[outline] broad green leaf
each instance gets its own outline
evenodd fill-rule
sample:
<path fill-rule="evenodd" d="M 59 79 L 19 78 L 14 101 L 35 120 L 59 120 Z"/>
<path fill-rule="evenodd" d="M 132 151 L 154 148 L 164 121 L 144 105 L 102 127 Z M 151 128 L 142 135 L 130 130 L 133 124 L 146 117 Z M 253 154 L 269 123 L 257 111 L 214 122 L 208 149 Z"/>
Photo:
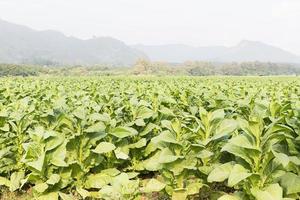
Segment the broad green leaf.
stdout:
<path fill-rule="evenodd" d="M 59 195 L 62 200 L 74 200 L 75 199 L 73 195 L 67 194 L 60 192 L 59 191 Z"/>
<path fill-rule="evenodd" d="M 192 182 L 194 183 L 189 183 L 187 186 L 187 193 L 188 195 L 192 195 L 199 194 L 200 189 L 204 186 L 203 185 L 201 182 Z"/>
<path fill-rule="evenodd" d="M 94 113 L 90 115 L 90 119 L 93 119 L 91 120 L 96 121 L 109 122 L 111 119 L 109 115 L 109 114 L 106 113 L 102 114 L 96 113 Z"/>
<path fill-rule="evenodd" d="M 128 148 L 133 148 L 131 149 L 137 148 L 141 148 L 145 146 L 146 146 L 147 142 L 148 141 L 144 138 L 141 139 L 135 143 L 128 145 Z"/>
<path fill-rule="evenodd" d="M 101 174 L 106 174 L 113 177 L 114 176 L 116 176 L 121 173 L 120 172 L 118 169 L 114 168 L 109 168 L 104 170 L 103 171 L 102 169 Z"/>
<path fill-rule="evenodd" d="M 229 176 L 228 181 L 228 186 L 231 187 L 235 186 L 237 184 L 241 181 L 245 179 L 250 176 L 251 176 L 251 173 L 247 173 L 249 172 L 242 166 L 238 164 L 235 164 L 232 169 Z"/>
<path fill-rule="evenodd" d="M 210 182 L 222 182 L 227 179 L 228 179 L 233 168 L 233 163 L 229 162 L 224 164 L 223 164 L 216 167 L 216 168 L 212 170 L 208 176 L 207 181 Z"/>
<path fill-rule="evenodd" d="M 61 178 L 60 175 L 56 174 L 52 174 L 48 180 L 45 182 L 50 185 L 54 185 L 58 183 L 59 182 Z"/>
<path fill-rule="evenodd" d="M 223 197 L 218 198 L 218 200 L 243 200 L 237 196 L 227 194 L 225 195 L 221 196 Z"/>
<path fill-rule="evenodd" d="M 108 184 L 111 183 L 112 179 L 112 177 L 110 175 L 101 173 L 99 174 L 92 174 L 88 176 L 87 175 L 87 179 L 85 183 L 85 186 L 87 189 L 92 188 L 97 188 L 99 189 Z"/>
<path fill-rule="evenodd" d="M 180 134 L 181 130 L 181 124 L 180 120 L 176 119 L 174 121 L 173 119 L 171 126 L 174 132 L 178 134 Z"/>
<path fill-rule="evenodd" d="M 113 129 L 110 132 L 111 135 L 113 135 L 118 138 L 122 138 L 120 139 L 127 137 L 133 136 L 138 134 L 138 132 L 134 129 L 130 127 L 117 127 Z"/>
<path fill-rule="evenodd" d="M 106 127 L 104 123 L 102 122 L 98 122 L 90 126 L 86 129 L 85 128 L 85 132 L 90 133 L 100 132 L 105 131 Z"/>
<path fill-rule="evenodd" d="M 163 107 L 158 111 L 161 113 L 167 116 L 175 116 L 175 115 L 171 109 L 164 107 Z"/>
<path fill-rule="evenodd" d="M 158 129 L 160 127 L 152 123 L 148 123 L 143 131 L 139 133 L 140 136 L 144 136 L 148 134 L 155 129 Z"/>
<path fill-rule="evenodd" d="M 152 117 L 152 115 L 155 113 L 150 109 L 149 108 L 142 106 L 144 107 L 140 107 L 138 108 L 136 117 L 142 119 L 146 119 Z"/>
<path fill-rule="evenodd" d="M 36 170 L 41 172 L 43 170 L 45 158 L 45 152 L 41 152 L 43 153 L 37 158 L 37 160 L 30 162 L 29 162 L 26 164 L 33 168 L 36 169 Z"/>
<path fill-rule="evenodd" d="M 243 147 L 241 148 L 249 149 L 258 150 L 256 146 L 255 145 L 255 141 L 251 140 L 253 139 L 248 136 L 243 134 L 239 135 L 238 135 L 229 140 L 229 143 L 238 147 Z"/>
<path fill-rule="evenodd" d="M 186 190 L 187 189 L 175 189 L 172 194 L 172 200 L 185 200 L 187 198 L 188 194 Z"/>
<path fill-rule="evenodd" d="M 37 200 L 58 200 L 58 193 L 56 192 L 49 192 L 51 193 L 44 194 L 38 197 Z"/>
<path fill-rule="evenodd" d="M 169 131 L 165 131 L 161 132 L 157 137 L 152 138 L 152 142 L 158 144 L 156 143 L 163 142 L 177 144 L 179 143 L 176 140 L 175 136 Z"/>
<path fill-rule="evenodd" d="M 144 160 L 143 163 L 142 162 L 144 168 L 149 171 L 157 171 L 161 169 L 162 169 L 162 164 L 158 162 L 158 161 L 160 157 L 160 152 L 156 152 L 153 156 L 148 159 Z"/>
<path fill-rule="evenodd" d="M 146 125 L 146 124 L 143 119 L 138 119 L 133 122 L 138 126 L 142 127 Z"/>
<path fill-rule="evenodd" d="M 143 192 L 147 193 L 158 192 L 164 189 L 166 185 L 167 184 L 162 183 L 159 181 L 155 179 L 150 179 L 150 180 L 142 190 Z"/>
<path fill-rule="evenodd" d="M 82 120 L 86 118 L 86 114 L 85 110 L 81 107 L 80 107 L 76 109 L 73 113 L 74 116 Z"/>
<path fill-rule="evenodd" d="M 100 154 L 107 153 L 112 151 L 117 148 L 115 146 L 115 145 L 111 143 L 107 142 L 102 142 L 98 144 L 94 150 L 91 150 L 94 152 Z"/>
<path fill-rule="evenodd" d="M 230 119 L 226 119 L 222 121 L 216 130 L 216 132 L 213 138 L 215 140 L 227 135 L 235 131 L 237 127 L 237 122 L 234 120 Z"/>
<path fill-rule="evenodd" d="M 0 186 L 3 186 L 10 187 L 10 181 L 7 179 L 3 177 L 0 177 Z"/>
<path fill-rule="evenodd" d="M 121 159 L 125 160 L 129 159 L 129 157 L 127 153 L 121 150 L 123 149 L 120 148 L 118 148 L 114 150 L 115 155 L 117 159 Z"/>
<path fill-rule="evenodd" d="M 279 184 L 273 184 L 271 185 L 270 185 L 263 190 L 260 190 L 256 188 L 251 189 L 251 193 L 254 195 L 257 200 L 282 200 L 283 198 L 283 191 Z"/>
<path fill-rule="evenodd" d="M 219 109 L 214 111 L 211 113 L 210 121 L 220 120 L 224 118 L 225 116 L 224 110 L 223 109 Z"/>
<path fill-rule="evenodd" d="M 90 197 L 90 192 L 82 188 L 76 188 L 76 190 L 80 195 L 83 199 L 87 199 L 85 198 Z"/>
<path fill-rule="evenodd" d="M 205 159 L 210 157 L 214 155 L 214 153 L 205 149 L 201 151 L 200 151 L 198 155 L 197 154 L 197 158 Z"/>
<path fill-rule="evenodd" d="M 120 186 L 125 185 L 129 183 L 130 182 L 129 177 L 126 173 L 122 173 L 117 176 L 113 178 L 112 185 L 116 187 L 122 187 Z"/>
<path fill-rule="evenodd" d="M 41 183 L 37 184 L 32 188 L 39 193 L 43 193 L 44 192 L 48 189 L 48 185 L 45 183 Z"/>
<path fill-rule="evenodd" d="M 166 148 L 162 150 L 160 154 L 159 161 L 157 162 L 162 163 L 170 163 L 175 161 L 180 157 L 173 155 L 173 153 L 168 149 L 170 148 Z"/>
<path fill-rule="evenodd" d="M 248 164 L 252 165 L 254 161 L 253 160 L 257 154 L 257 151 L 254 152 L 248 149 L 245 149 L 239 146 L 234 145 L 229 142 L 230 143 L 225 144 L 221 151 L 226 151 L 236 156 L 241 158 L 247 162 Z"/>
<path fill-rule="evenodd" d="M 66 140 L 65 143 L 61 145 L 52 152 L 52 156 L 50 160 L 51 163 L 56 166 L 61 167 L 66 167 L 69 165 L 65 162 L 66 154 L 67 154 L 66 147 Z"/>
<path fill-rule="evenodd" d="M 278 158 L 278 161 L 282 164 L 284 168 L 288 166 L 286 165 L 288 165 L 290 161 L 289 156 L 283 153 L 278 153 L 274 151 L 273 152 L 273 153 L 276 158 L 277 160 Z"/>
<path fill-rule="evenodd" d="M 10 180 L 10 191 L 16 191 L 18 188 L 19 190 L 19 188 L 21 184 L 21 180 L 24 179 L 25 175 L 25 173 L 23 172 L 15 172 L 11 175 Z"/>
<path fill-rule="evenodd" d="M 292 173 L 287 173 L 281 177 L 280 178 L 280 184 L 285 190 L 287 194 L 291 194 L 298 193 L 300 192 L 300 176 L 297 175 Z"/>

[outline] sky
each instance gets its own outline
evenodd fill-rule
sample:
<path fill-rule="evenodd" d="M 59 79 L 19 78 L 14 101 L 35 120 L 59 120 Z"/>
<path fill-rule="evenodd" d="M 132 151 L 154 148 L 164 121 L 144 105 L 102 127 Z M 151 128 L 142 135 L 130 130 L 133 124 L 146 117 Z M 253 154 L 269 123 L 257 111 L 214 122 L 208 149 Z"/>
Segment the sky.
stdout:
<path fill-rule="evenodd" d="M 86 39 L 96 36 L 110 36 L 121 40 L 128 44 L 146 44 L 150 45 L 167 44 L 185 44 L 195 46 L 204 46 L 217 45 L 232 46 L 238 43 L 242 40 L 250 40 L 259 41 L 274 45 L 300 55 L 300 0 L 0 0 L 0 19 L 19 24 L 25 25 L 38 30 L 57 30 L 69 36 L 74 36 L 79 38 Z"/>

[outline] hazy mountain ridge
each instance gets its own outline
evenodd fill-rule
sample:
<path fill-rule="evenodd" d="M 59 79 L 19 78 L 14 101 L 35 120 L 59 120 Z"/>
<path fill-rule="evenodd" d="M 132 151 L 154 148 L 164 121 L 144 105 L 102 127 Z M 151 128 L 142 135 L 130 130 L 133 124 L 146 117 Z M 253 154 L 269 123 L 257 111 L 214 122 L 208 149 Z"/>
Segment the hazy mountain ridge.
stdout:
<path fill-rule="evenodd" d="M 68 37 L 59 32 L 50 30 L 44 31 L 36 31 L 30 28 L 20 25 L 13 24 L 0 19 L 0 62 L 5 63 L 41 63 L 45 62 L 74 65 L 77 64 L 105 64 L 130 65 L 134 63 L 137 59 L 146 57 L 143 53 L 126 45 L 126 44 L 121 41 L 108 37 L 100 37 L 87 40 L 83 40 L 73 37 Z"/>
<path fill-rule="evenodd" d="M 99 64 L 122 65 L 132 65 L 140 58 L 148 58 L 153 61 L 162 61 L 175 63 L 179 63 L 187 61 L 202 61 L 225 62 L 249 62 L 253 61 L 281 63 L 300 63 L 300 57 L 294 54 L 271 45 L 260 42 L 244 40 L 237 45 L 232 47 L 218 46 L 194 47 L 180 44 L 158 45 L 135 45 L 129 46 L 119 40 L 109 37 L 101 37 L 84 40 L 73 37 L 69 37 L 57 31 L 48 30 L 42 31 L 37 31 L 22 25 L 18 25 L 4 21 L 0 19 L 0 63 L 14 63 L 40 64 L 79 65 L 90 65 Z"/>
<path fill-rule="evenodd" d="M 197 61 L 196 60 L 204 61 L 227 62 L 246 62 L 253 61 L 268 62 L 291 63 L 300 63 L 300 57 L 294 54 L 274 46 L 266 44 L 261 42 L 244 40 L 237 45 L 232 47 L 217 46 L 197 47 L 191 47 L 193 46 L 175 44 L 171 45 L 133 45 L 133 47 L 147 54 L 150 59 L 154 61 L 162 61 L 175 62 L 179 63 L 189 60 Z"/>

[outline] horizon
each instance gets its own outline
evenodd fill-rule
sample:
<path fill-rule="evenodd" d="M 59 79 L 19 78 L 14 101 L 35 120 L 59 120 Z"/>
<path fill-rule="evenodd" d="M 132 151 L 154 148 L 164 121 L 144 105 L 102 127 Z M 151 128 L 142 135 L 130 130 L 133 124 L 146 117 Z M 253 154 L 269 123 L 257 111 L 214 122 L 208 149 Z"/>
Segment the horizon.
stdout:
<path fill-rule="evenodd" d="M 68 36 L 72 36 L 82 39 L 88 39 L 94 36 L 101 37 L 110 37 L 118 39 L 130 45 L 139 44 L 149 45 L 182 44 L 195 47 L 204 46 L 220 46 L 231 47 L 243 40 L 258 41 L 274 46 L 279 47 L 300 56 L 300 41 L 298 38 L 300 31 L 300 26 L 297 22 L 300 16 L 300 2 L 296 0 L 274 0 L 243 2 L 236 0 L 229 0 L 225 2 L 220 2 L 213 0 L 211 2 L 191 0 L 188 4 L 184 2 L 167 0 L 163 2 L 156 0 L 150 2 L 134 0 L 127 2 L 123 0 L 113 0 L 109 2 L 101 2 L 93 0 L 83 1 L 79 0 L 62 2 L 57 0 L 45 1 L 30 0 L 25 2 L 16 0 L 5 0 L 0 3 L 0 18 L 9 22 L 29 27 L 35 30 L 53 30 L 58 31 Z"/>

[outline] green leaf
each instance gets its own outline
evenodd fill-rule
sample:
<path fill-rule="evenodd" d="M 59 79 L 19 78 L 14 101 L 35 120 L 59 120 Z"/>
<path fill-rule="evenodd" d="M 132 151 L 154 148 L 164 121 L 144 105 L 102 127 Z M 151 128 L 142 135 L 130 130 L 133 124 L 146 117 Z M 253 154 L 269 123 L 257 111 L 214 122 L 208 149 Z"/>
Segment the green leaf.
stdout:
<path fill-rule="evenodd" d="M 215 140 L 227 135 L 235 131 L 237 127 L 237 122 L 235 120 L 231 119 L 226 119 L 222 121 L 216 130 L 216 132 L 213 138 L 213 140 Z"/>
<path fill-rule="evenodd" d="M 37 184 L 32 188 L 39 193 L 43 193 L 44 192 L 48 189 L 48 185 L 45 183 L 41 183 Z"/>
<path fill-rule="evenodd" d="M 144 107 L 140 107 L 138 108 L 136 117 L 142 119 L 146 119 L 152 117 L 152 115 L 155 113 L 150 109 L 149 108 L 142 106 Z"/>
<path fill-rule="evenodd" d="M 140 139 L 138 142 L 128 145 L 128 148 L 134 149 L 135 148 L 141 148 L 145 146 L 146 146 L 147 142 L 148 141 L 144 138 Z"/>
<path fill-rule="evenodd" d="M 200 190 L 203 186 L 204 185 L 200 182 L 192 182 L 194 183 L 189 183 L 187 186 L 187 194 L 189 195 L 193 195 L 198 194 Z"/>
<path fill-rule="evenodd" d="M 38 197 L 37 200 L 58 200 L 58 193 L 56 192 L 51 192 L 49 193 L 48 193 Z"/>
<path fill-rule="evenodd" d="M 120 148 L 118 148 L 114 150 L 115 155 L 117 159 L 120 159 L 127 160 L 129 157 L 127 153 L 121 150 L 123 149 Z"/>
<path fill-rule="evenodd" d="M 152 123 L 148 123 L 143 131 L 139 133 L 140 136 L 144 136 L 148 134 L 153 130 L 156 128 L 158 129 L 160 127 Z"/>
<path fill-rule="evenodd" d="M 258 150 L 255 144 L 255 141 L 251 141 L 253 140 L 248 136 L 243 134 L 239 135 L 238 135 L 229 140 L 229 144 L 234 145 L 238 147 L 241 147 L 247 149 L 254 150 Z"/>
<path fill-rule="evenodd" d="M 289 156 L 283 153 L 278 153 L 274 151 L 272 151 L 274 156 L 275 156 L 278 161 L 282 164 L 284 168 L 288 166 L 286 165 L 288 165 L 290 161 Z"/>
<path fill-rule="evenodd" d="M 94 152 L 100 154 L 107 153 L 112 151 L 116 149 L 115 145 L 111 143 L 107 142 L 102 142 L 98 144 L 94 150 L 91 150 Z"/>
<path fill-rule="evenodd" d="M 112 179 L 113 178 L 109 175 L 101 173 L 97 174 L 92 174 L 87 176 L 87 179 L 85 183 L 85 187 L 88 189 L 91 188 L 97 188 L 99 189 L 108 184 L 111 183 Z"/>
<path fill-rule="evenodd" d="M 160 154 L 159 161 L 157 162 L 162 163 L 170 163 L 175 161 L 180 157 L 173 155 L 173 153 L 168 149 L 170 148 L 166 148 L 162 150 Z"/>
<path fill-rule="evenodd" d="M 185 200 L 187 198 L 188 194 L 186 190 L 184 189 L 175 189 L 172 194 L 172 200 Z"/>
<path fill-rule="evenodd" d="M 149 171 L 157 171 L 161 169 L 162 169 L 162 164 L 158 162 L 158 161 L 160 157 L 160 152 L 156 152 L 153 156 L 148 159 L 143 161 L 143 163 L 142 163 L 145 169 Z"/>
<path fill-rule="evenodd" d="M 112 135 L 113 135 L 118 138 L 122 138 L 120 139 L 127 137 L 137 135 L 138 133 L 134 128 L 128 127 L 117 127 L 113 129 L 112 129 L 110 133 Z"/>
<path fill-rule="evenodd" d="M 85 199 L 88 197 L 90 197 L 90 195 L 89 191 L 86 190 L 82 188 L 76 188 L 76 190 L 84 200 Z"/>
<path fill-rule="evenodd" d="M 10 181 L 7 179 L 3 177 L 0 177 L 0 186 L 3 186 L 10 187 Z"/>
<path fill-rule="evenodd" d="M 25 175 L 25 173 L 23 172 L 15 172 L 11 175 L 10 180 L 10 191 L 16 191 L 18 188 L 19 190 L 19 188 L 21 184 L 21 180 L 24 179 Z"/>
<path fill-rule="evenodd" d="M 52 151 L 52 155 L 50 161 L 53 165 L 60 167 L 67 167 L 68 165 L 65 161 L 66 156 L 67 152 L 66 149 L 66 145 L 65 143 L 61 145 L 56 149 L 54 151 L 53 153 Z"/>
<path fill-rule="evenodd" d="M 143 119 L 138 119 L 133 122 L 138 126 L 142 127 L 146 125 L 146 124 Z"/>
<path fill-rule="evenodd" d="M 167 116 L 175 116 L 175 115 L 172 110 L 168 109 L 170 108 L 163 107 L 158 111 L 161 113 Z"/>
<path fill-rule="evenodd" d="M 97 123 L 92 125 L 85 130 L 85 132 L 89 133 L 93 133 L 105 131 L 106 127 L 104 123 L 103 122 L 99 122 Z"/>
<path fill-rule="evenodd" d="M 59 182 L 61 178 L 60 175 L 56 174 L 51 174 L 50 178 L 45 182 L 50 185 L 54 185 Z"/>
<path fill-rule="evenodd" d="M 211 122 L 216 120 L 220 120 L 224 118 L 225 116 L 224 110 L 223 109 L 219 109 L 214 111 L 211 113 L 210 122 L 211 120 Z"/>
<path fill-rule="evenodd" d="M 114 168 L 109 168 L 104 170 L 103 171 L 102 169 L 101 174 L 106 174 L 113 177 L 114 176 L 116 176 L 120 174 L 120 171 L 118 169 Z"/>
<path fill-rule="evenodd" d="M 86 118 L 86 113 L 84 109 L 82 108 L 84 107 L 80 107 L 76 109 L 73 113 L 74 116 L 82 120 Z"/>
<path fill-rule="evenodd" d="M 224 195 L 217 199 L 220 200 L 243 200 L 237 196 L 231 195 L 225 194 L 227 195 Z"/>
<path fill-rule="evenodd" d="M 285 190 L 287 194 L 295 194 L 300 192 L 300 176 L 297 175 L 292 173 L 287 173 L 281 177 L 280 178 L 280 184 Z"/>
<path fill-rule="evenodd" d="M 157 136 L 153 138 L 152 137 L 152 142 L 158 144 L 156 143 L 162 142 L 175 144 L 179 144 L 178 143 L 176 140 L 175 136 L 169 131 L 164 131 L 162 132 Z"/>
<path fill-rule="evenodd" d="M 109 115 L 109 114 L 106 113 L 102 114 L 96 113 L 94 113 L 90 115 L 90 119 L 94 121 L 96 121 L 109 122 L 111 119 Z"/>
<path fill-rule="evenodd" d="M 253 160 L 252 160 L 254 156 L 252 155 L 256 152 L 250 151 L 252 150 L 245 149 L 243 148 L 230 143 L 230 142 L 226 144 L 225 145 L 221 150 L 222 152 L 225 151 L 226 151 L 236 156 L 241 158 L 247 162 L 247 163 L 251 165 L 253 164 Z"/>
<path fill-rule="evenodd" d="M 66 194 L 61 192 L 59 192 L 59 195 L 62 200 L 74 200 L 75 199 L 73 195 Z"/>
<path fill-rule="evenodd" d="M 145 194 L 146 193 L 158 192 L 164 189 L 166 185 L 167 184 L 162 183 L 159 181 L 155 179 L 150 179 L 150 180 L 142 190 Z"/>
<path fill-rule="evenodd" d="M 231 162 L 229 162 L 218 166 L 210 172 L 210 173 L 207 179 L 208 182 L 222 182 L 228 178 L 229 178 L 229 176 L 233 167 L 233 163 Z"/>
<path fill-rule="evenodd" d="M 27 165 L 35 169 L 36 169 L 36 170 L 41 172 L 43 170 L 45 157 L 45 152 L 42 152 L 42 153 L 38 158 L 37 160 L 30 162 L 27 163 Z"/>
<path fill-rule="evenodd" d="M 176 134 L 180 134 L 181 130 L 181 124 L 180 120 L 176 119 L 174 119 L 173 121 L 172 119 L 172 123 L 171 126 L 173 130 Z"/>
<path fill-rule="evenodd" d="M 282 200 L 283 196 L 283 191 L 279 184 L 273 184 L 271 185 L 270 185 L 263 190 L 260 190 L 256 188 L 251 189 L 251 192 L 256 199 L 259 200 Z"/>
<path fill-rule="evenodd" d="M 235 186 L 237 184 L 241 181 L 245 179 L 250 176 L 251 176 L 251 173 L 247 173 L 249 172 L 242 166 L 238 164 L 235 164 L 232 169 L 229 176 L 228 181 L 228 186 L 231 187 Z"/>

